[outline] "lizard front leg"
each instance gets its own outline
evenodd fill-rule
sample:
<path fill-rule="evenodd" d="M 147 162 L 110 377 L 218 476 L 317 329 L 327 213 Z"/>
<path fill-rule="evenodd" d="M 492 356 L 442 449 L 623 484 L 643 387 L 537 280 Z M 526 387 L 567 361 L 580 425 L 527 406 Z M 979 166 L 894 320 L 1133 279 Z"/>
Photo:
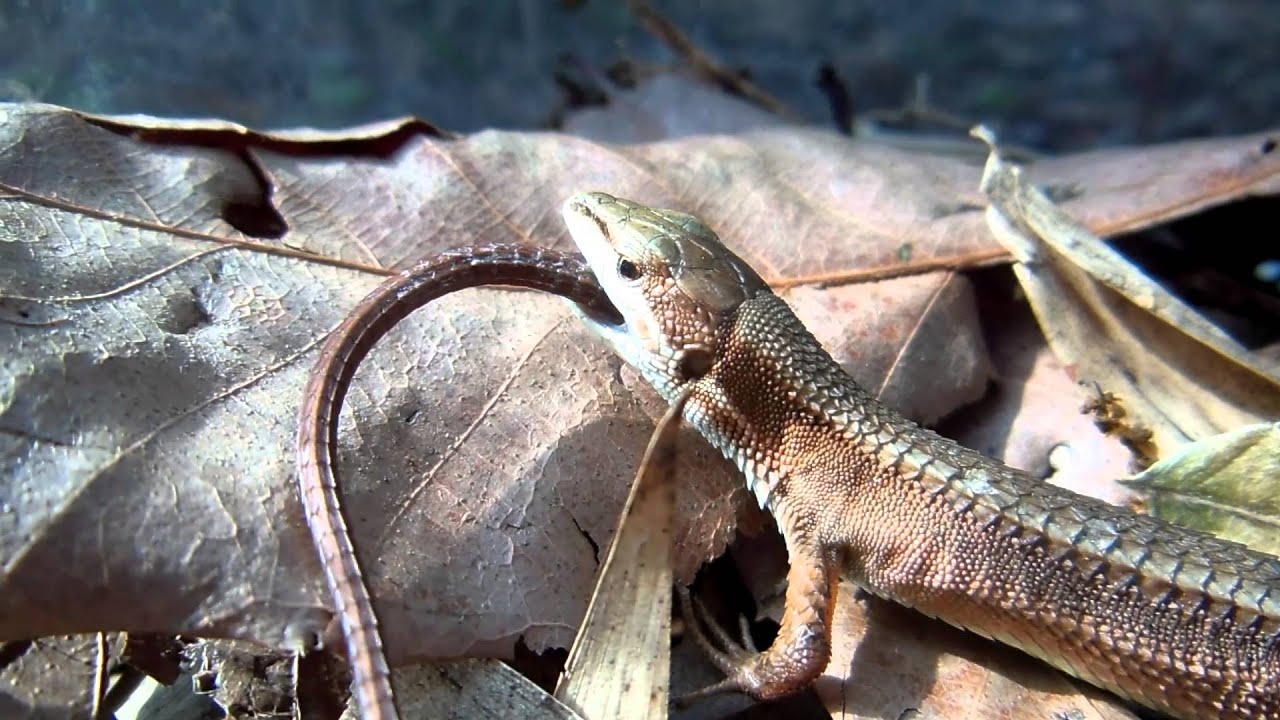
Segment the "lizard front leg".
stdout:
<path fill-rule="evenodd" d="M 784 610 L 779 631 L 773 643 L 763 652 L 755 652 L 745 632 L 740 646 L 719 627 L 708 621 L 709 631 L 722 647 L 718 647 L 704 633 L 696 617 L 690 615 L 686 604 L 686 619 L 691 635 L 711 660 L 727 676 L 724 680 L 680 698 L 681 704 L 719 693 L 738 691 L 761 700 L 774 699 L 795 693 L 810 685 L 826 669 L 831 653 L 831 624 L 840 573 L 842 552 L 824 547 L 813 539 L 811 533 L 802 531 L 786 533 L 790 566 Z"/>

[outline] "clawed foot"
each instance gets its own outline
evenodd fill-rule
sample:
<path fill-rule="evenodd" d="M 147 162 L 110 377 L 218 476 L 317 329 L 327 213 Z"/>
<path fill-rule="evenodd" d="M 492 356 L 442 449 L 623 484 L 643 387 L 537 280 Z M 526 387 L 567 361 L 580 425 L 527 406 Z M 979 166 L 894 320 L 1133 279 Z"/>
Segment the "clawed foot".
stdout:
<path fill-rule="evenodd" d="M 745 616 L 738 616 L 740 639 L 736 640 L 730 636 L 710 614 L 701 602 L 692 598 L 687 587 L 677 584 L 677 591 L 682 614 L 689 634 L 710 661 L 727 676 L 724 680 L 681 696 L 674 701 L 678 707 L 685 707 L 701 699 L 728 692 L 741 692 L 751 695 L 755 684 L 753 669 L 760 654 L 751 637 L 749 622 Z"/>

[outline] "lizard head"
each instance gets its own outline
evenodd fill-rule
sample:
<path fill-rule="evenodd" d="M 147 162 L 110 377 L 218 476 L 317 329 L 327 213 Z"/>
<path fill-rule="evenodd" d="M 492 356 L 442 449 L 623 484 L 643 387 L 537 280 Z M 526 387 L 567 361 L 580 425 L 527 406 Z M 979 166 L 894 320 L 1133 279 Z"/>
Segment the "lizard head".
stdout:
<path fill-rule="evenodd" d="M 594 271 L 601 285 L 624 319 L 622 324 L 613 324 L 583 315 L 584 320 L 667 399 L 675 397 L 686 383 L 704 375 L 716 360 L 721 331 L 740 304 L 769 288 L 748 264 L 723 246 L 716 234 L 696 217 L 673 210 L 656 209 L 600 192 L 577 193 L 566 201 L 561 211 L 572 237 Z"/>

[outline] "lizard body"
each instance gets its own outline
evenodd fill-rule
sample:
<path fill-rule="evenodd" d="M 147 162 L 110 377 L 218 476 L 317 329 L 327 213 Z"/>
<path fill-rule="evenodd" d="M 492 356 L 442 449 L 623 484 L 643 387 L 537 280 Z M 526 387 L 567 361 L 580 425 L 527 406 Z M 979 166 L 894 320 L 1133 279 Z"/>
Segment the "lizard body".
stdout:
<path fill-rule="evenodd" d="M 756 656 L 731 651 L 712 658 L 729 676 L 709 691 L 738 690 L 764 700 L 798 691 L 817 678 L 829 661 L 835 590 L 841 573 L 878 595 L 1020 649 L 1088 682 L 1175 717 L 1263 718 L 1280 716 L 1280 559 L 1055 487 L 923 429 L 875 400 L 847 375 L 757 274 L 692 215 L 651 208 L 602 193 L 579 193 L 565 203 L 563 214 L 571 234 L 626 322 L 618 324 L 587 317 L 586 322 L 669 401 L 689 390 L 684 417 L 741 469 L 754 496 L 777 519 L 791 562 L 782 626 L 772 646 Z"/>

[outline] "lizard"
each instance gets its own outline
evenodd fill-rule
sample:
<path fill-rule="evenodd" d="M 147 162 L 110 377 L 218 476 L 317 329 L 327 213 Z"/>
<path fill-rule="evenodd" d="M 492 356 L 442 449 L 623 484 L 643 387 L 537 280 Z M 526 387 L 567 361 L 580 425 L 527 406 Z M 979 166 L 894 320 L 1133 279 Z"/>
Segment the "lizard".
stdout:
<path fill-rule="evenodd" d="M 577 303 L 578 312 L 601 322 L 617 322 L 621 320 L 580 256 L 525 245 L 493 245 L 453 249 L 388 278 L 363 299 L 326 340 L 308 379 L 299 416 L 296 449 L 296 477 L 309 531 L 320 560 L 345 643 L 347 659 L 352 671 L 354 704 L 363 720 L 395 720 L 399 718 L 378 622 L 340 506 L 337 472 L 337 422 L 347 389 L 362 359 L 397 322 L 428 302 L 456 290 L 486 284 L 521 286 L 555 293 Z"/>
<path fill-rule="evenodd" d="M 709 226 L 688 213 L 650 207 L 597 191 L 572 195 L 561 208 L 567 228 L 625 322 L 582 316 L 587 325 L 669 402 L 688 392 L 683 417 L 740 469 L 758 504 L 772 515 L 784 539 L 790 565 L 780 631 L 761 654 L 744 647 L 711 648 L 711 659 L 727 677 L 695 695 L 738 690 L 763 701 L 800 691 L 818 677 L 830 660 L 835 593 L 842 574 L 873 594 L 1024 651 L 1083 681 L 1179 719 L 1280 717 L 1280 559 L 1048 484 L 914 424 L 876 400 L 844 371 L 751 266 L 727 248 Z"/>

